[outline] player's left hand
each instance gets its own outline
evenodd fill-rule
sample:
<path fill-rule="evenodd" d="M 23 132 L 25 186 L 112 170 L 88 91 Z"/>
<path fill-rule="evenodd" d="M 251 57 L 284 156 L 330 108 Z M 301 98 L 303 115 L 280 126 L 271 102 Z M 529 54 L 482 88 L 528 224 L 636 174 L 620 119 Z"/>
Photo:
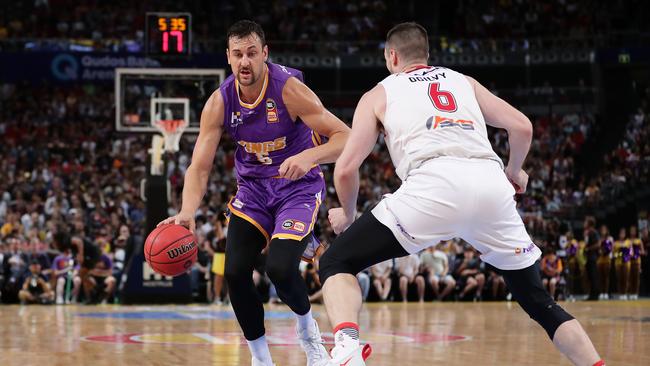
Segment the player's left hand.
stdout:
<path fill-rule="evenodd" d="M 280 177 L 285 179 L 296 180 L 301 178 L 305 176 L 312 168 L 315 165 L 312 159 L 306 154 L 303 152 L 285 159 L 279 168 L 278 172 Z"/>
<path fill-rule="evenodd" d="M 347 215 L 344 209 L 339 207 L 340 208 L 334 208 L 330 209 L 328 217 L 333 230 L 337 235 L 341 233 L 347 229 L 351 225 L 354 220 L 354 215 Z"/>

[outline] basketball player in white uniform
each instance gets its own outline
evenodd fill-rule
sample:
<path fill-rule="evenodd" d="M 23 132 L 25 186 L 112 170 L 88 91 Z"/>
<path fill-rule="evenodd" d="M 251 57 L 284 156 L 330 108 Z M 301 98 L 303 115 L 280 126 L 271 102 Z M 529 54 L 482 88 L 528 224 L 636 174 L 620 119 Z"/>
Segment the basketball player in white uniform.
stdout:
<path fill-rule="evenodd" d="M 513 194 L 525 192 L 528 175 L 521 169 L 532 139 L 532 125 L 525 116 L 472 79 L 450 69 L 428 66 L 428 38 L 425 29 L 414 23 L 403 23 L 393 28 L 387 35 L 385 58 L 390 75 L 361 98 L 355 113 L 351 135 L 336 163 L 334 180 L 341 207 L 330 210 L 329 218 L 335 233 L 342 233 L 321 258 L 320 269 L 326 307 L 334 330 L 336 346 L 332 351 L 331 366 L 360 366 L 370 353 L 370 347 L 359 347 L 358 313 L 362 305 L 360 289 L 354 275 L 373 264 L 414 253 L 444 240 L 460 237 L 472 244 L 481 254 L 481 259 L 500 269 L 514 297 L 526 312 L 544 328 L 556 347 L 576 365 L 605 365 L 578 321 L 556 304 L 543 287 L 539 274 L 540 251 L 532 242 L 516 210 Z M 358 169 L 372 149 L 382 128 L 397 174 L 404 183 L 395 193 L 388 195 L 371 211 L 354 222 L 359 182 Z M 487 136 L 486 124 L 508 130 L 510 154 L 506 168 L 492 149 Z"/>

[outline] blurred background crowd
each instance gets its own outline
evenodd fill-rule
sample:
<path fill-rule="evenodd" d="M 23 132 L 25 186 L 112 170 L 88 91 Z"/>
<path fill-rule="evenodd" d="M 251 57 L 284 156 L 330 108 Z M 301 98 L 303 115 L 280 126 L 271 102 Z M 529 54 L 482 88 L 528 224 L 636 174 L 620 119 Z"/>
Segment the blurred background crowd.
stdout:
<path fill-rule="evenodd" d="M 82 82 L 66 84 L 0 82 L 0 171 L 0 298 L 3 303 L 119 302 L 124 269 L 144 236 L 145 207 L 139 185 L 146 174 L 150 136 L 143 134 L 119 134 L 113 129 L 115 98 L 112 85 Z M 535 127 L 533 144 L 525 166 L 530 176 L 528 193 L 517 197 L 518 208 L 536 245 L 543 249 L 542 278 L 556 298 L 627 299 L 650 293 L 650 244 L 647 208 L 631 205 L 640 197 L 646 197 L 650 188 L 650 89 L 640 85 L 632 108 L 618 111 L 616 121 L 584 106 L 567 110 L 544 109 L 526 113 Z M 436 24 L 436 33 L 431 38 L 432 53 L 509 52 L 566 47 L 577 49 L 613 44 L 633 46 L 648 34 L 648 2 L 633 0 L 634 6 L 618 6 L 623 1 L 549 0 L 530 2 L 519 0 L 479 1 L 467 0 L 441 5 L 435 15 L 420 11 L 427 1 L 241 1 L 161 1 L 157 7 L 193 13 L 195 53 L 225 50 L 225 29 L 232 21 L 250 15 L 264 27 L 272 49 L 348 55 L 384 48 L 380 39 L 396 21 L 406 19 Z M 13 52 L 56 50 L 142 53 L 144 16 L 151 2 L 37 0 L 6 3 L 0 16 L 0 51 Z M 419 254 L 379 264 L 358 275 L 367 301 L 409 301 L 500 300 L 510 298 L 503 279 L 466 243 L 459 239 L 441 243 Z M 190 272 L 195 301 L 220 303 L 227 300 L 222 271 L 227 230 L 225 205 L 236 190 L 232 142 L 226 136 L 218 150 L 206 197 L 196 214 L 199 260 Z M 361 171 L 358 212 L 365 212 L 400 185 L 381 137 Z M 485 86 L 523 110 L 531 103 L 554 105 L 573 98 L 583 103 L 583 94 L 571 95 L 554 81 L 514 88 L 501 88 L 492 80 Z M 168 156 L 167 175 L 172 185 L 170 216 L 179 209 L 184 173 L 192 157 L 192 136 L 185 136 L 179 154 Z M 337 205 L 332 183 L 333 166 L 324 166 L 328 192 L 315 230 L 325 246 L 335 238 L 327 222 L 327 209 Z M 300 265 L 314 302 L 320 299 L 317 261 Z M 278 301 L 261 264 L 254 274 L 261 296 L 268 301 Z M 506 132 L 492 129 L 489 133 L 495 152 L 507 160 L 508 148 Z M 605 124 L 620 125 L 621 134 L 611 135 Z M 579 92 L 594 86 L 580 79 Z M 358 100 L 345 94 L 337 96 L 352 104 Z M 93 251 L 101 253 L 98 260 L 86 260 Z M 626 220 L 613 220 L 624 210 Z M 349 123 L 349 112 L 341 115 Z"/>

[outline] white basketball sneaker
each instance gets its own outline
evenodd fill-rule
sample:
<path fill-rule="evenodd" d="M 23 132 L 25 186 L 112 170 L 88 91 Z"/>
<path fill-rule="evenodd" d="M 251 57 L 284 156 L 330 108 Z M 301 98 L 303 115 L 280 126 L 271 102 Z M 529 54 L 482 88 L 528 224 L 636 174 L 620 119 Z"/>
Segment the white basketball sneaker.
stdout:
<path fill-rule="evenodd" d="M 365 360 L 371 355 L 372 349 L 369 344 L 365 344 L 358 347 L 354 349 L 345 348 L 341 347 L 334 347 L 331 353 L 332 354 L 332 358 L 326 366 L 365 366 Z"/>
<path fill-rule="evenodd" d="M 307 329 L 299 329 L 298 325 L 296 325 L 296 332 L 301 346 L 305 352 L 307 359 L 307 366 L 327 366 L 330 359 L 328 352 L 323 345 L 323 341 L 316 320 L 314 320 L 314 327 L 311 332 Z"/>
<path fill-rule="evenodd" d="M 254 357 L 252 357 L 252 366 L 275 366 L 275 364 L 267 364 Z"/>

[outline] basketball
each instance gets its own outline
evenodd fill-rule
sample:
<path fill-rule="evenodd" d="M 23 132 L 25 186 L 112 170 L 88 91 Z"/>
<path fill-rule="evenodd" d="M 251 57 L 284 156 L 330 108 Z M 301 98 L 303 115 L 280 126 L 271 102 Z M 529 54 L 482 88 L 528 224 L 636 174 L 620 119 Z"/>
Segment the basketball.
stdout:
<path fill-rule="evenodd" d="M 168 276 L 177 276 L 186 272 L 196 262 L 198 247 L 194 235 L 184 226 L 173 224 L 158 226 L 148 236 L 145 242 L 144 249 L 145 259 L 154 271 L 160 274 Z"/>

